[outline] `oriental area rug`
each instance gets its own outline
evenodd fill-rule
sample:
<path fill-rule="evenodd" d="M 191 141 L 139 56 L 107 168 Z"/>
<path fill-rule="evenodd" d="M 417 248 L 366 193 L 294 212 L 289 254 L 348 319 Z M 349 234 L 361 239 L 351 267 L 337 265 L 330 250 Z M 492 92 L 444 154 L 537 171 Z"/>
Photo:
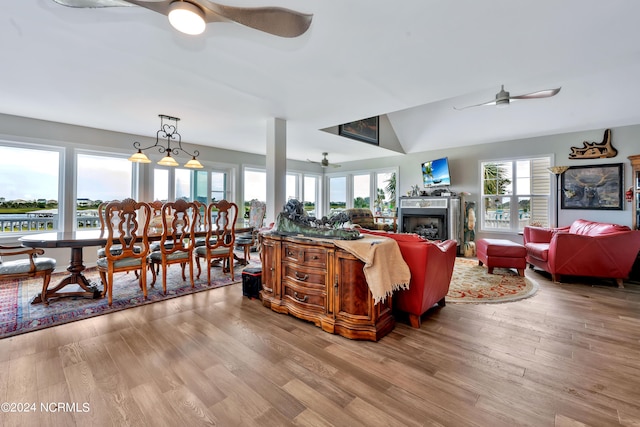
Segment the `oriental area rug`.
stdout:
<path fill-rule="evenodd" d="M 106 297 L 98 299 L 78 298 L 63 298 L 52 300 L 48 306 L 41 304 L 30 304 L 34 297 L 41 292 L 42 279 L 35 279 L 4 281 L 0 284 L 0 339 L 83 319 L 182 296 L 240 283 L 243 269 L 260 267 L 260 261 L 255 255 L 246 267 L 235 263 L 233 279 L 219 267 L 212 267 L 210 286 L 207 282 L 206 270 L 202 271 L 200 279 L 196 279 L 197 267 L 194 268 L 194 289 L 190 286 L 188 266 L 186 270 L 187 281 L 182 281 L 180 265 L 169 265 L 167 277 L 167 294 L 163 296 L 161 271 L 153 288 L 149 284 L 152 279 L 151 273 L 147 272 L 148 298 L 144 300 L 136 276 L 132 273 L 115 273 L 114 278 L 114 293 L 112 306 L 108 305 Z M 89 269 L 84 272 L 86 277 L 93 283 L 97 283 L 99 289 L 103 288 L 97 271 Z M 67 275 L 63 272 L 52 275 L 50 288 Z M 73 290 L 74 285 L 68 285 Z"/>
<path fill-rule="evenodd" d="M 526 277 L 519 276 L 515 270 L 494 267 L 493 274 L 488 274 L 486 266 L 479 266 L 477 259 L 462 258 L 458 257 L 455 262 L 454 270 L 448 294 L 446 296 L 446 303 L 500 303 L 521 300 L 533 296 L 537 291 L 539 287 L 536 282 Z"/>

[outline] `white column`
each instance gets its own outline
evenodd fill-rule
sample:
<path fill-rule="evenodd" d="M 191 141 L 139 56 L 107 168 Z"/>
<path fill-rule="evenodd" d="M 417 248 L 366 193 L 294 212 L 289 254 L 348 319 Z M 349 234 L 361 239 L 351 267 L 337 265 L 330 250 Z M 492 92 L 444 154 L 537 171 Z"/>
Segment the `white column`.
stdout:
<path fill-rule="evenodd" d="M 267 205 L 266 220 L 266 225 L 275 221 L 277 214 L 281 212 L 283 207 L 286 202 L 286 121 L 278 118 L 272 118 L 267 121 L 266 169 L 267 181 L 267 196 L 266 201 Z"/>

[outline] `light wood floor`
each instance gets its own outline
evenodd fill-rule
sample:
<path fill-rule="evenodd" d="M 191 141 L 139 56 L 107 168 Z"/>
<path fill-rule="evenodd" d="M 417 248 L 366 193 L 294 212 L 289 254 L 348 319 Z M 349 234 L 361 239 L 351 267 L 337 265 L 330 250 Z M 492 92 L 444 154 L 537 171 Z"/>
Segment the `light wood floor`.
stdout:
<path fill-rule="evenodd" d="M 268 310 L 258 301 L 241 297 L 241 285 L 231 286 L 18 336 L 0 341 L 0 401 L 37 406 L 34 413 L 0 413 L 1 426 L 146 426 L 246 425 L 251 426 L 311 425 L 360 426 L 589 426 L 640 425 L 640 284 L 627 284 L 624 290 L 606 282 L 555 284 L 536 271 L 525 272 L 542 285 L 536 297 L 507 304 L 464 305 L 451 303 L 423 318 L 422 329 L 416 330 L 401 322 L 378 343 L 353 341 L 329 334 L 300 320 Z"/>

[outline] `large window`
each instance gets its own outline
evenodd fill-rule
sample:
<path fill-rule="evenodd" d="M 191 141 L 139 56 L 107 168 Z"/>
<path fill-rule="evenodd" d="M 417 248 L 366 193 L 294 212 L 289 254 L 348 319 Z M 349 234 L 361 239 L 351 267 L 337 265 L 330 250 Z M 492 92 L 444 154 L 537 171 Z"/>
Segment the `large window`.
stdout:
<path fill-rule="evenodd" d="M 534 224 L 544 226 L 549 226 L 550 204 L 550 174 L 548 170 L 550 163 L 550 157 L 481 162 L 482 184 L 482 203 L 481 222 L 483 230 L 492 231 L 518 232 L 523 230 L 526 225 Z"/>
<path fill-rule="evenodd" d="M 60 183 L 61 151 L 57 150 L 36 149 L 14 146 L 0 146 L 0 235 L 7 233 L 18 233 L 39 230 L 44 231 L 57 229 L 59 225 L 58 204 L 60 200 Z"/>
<path fill-rule="evenodd" d="M 324 202 L 328 204 L 329 214 L 349 208 L 369 208 L 378 216 L 395 216 L 396 192 L 396 177 L 397 171 L 393 169 L 387 169 L 370 172 L 359 172 L 351 174 L 332 174 L 327 176 L 328 194 L 329 200 Z"/>
<path fill-rule="evenodd" d="M 132 163 L 128 161 L 126 157 L 118 157 L 103 155 L 78 153 L 77 158 L 77 173 L 76 177 L 77 187 L 76 212 L 77 220 L 75 225 L 79 228 L 99 228 L 99 223 L 97 209 L 99 204 L 104 201 L 121 200 L 132 196 Z"/>
<path fill-rule="evenodd" d="M 194 170 L 182 168 L 168 168 L 156 167 L 154 170 L 154 200 L 159 200 L 163 201 L 183 199 L 188 200 L 196 200 L 204 203 L 225 199 L 229 200 L 230 191 L 229 184 L 229 172 L 221 170 Z"/>

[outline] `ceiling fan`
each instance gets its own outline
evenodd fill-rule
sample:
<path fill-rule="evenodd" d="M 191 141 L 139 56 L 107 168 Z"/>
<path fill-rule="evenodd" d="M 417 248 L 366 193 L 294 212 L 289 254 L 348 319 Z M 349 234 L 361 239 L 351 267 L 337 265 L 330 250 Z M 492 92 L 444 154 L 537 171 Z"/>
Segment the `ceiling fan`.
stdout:
<path fill-rule="evenodd" d="M 328 159 L 327 158 L 328 153 L 323 151 L 322 156 L 323 154 L 323 159 L 319 162 L 308 159 L 306 160 L 309 162 L 321 165 L 322 168 L 332 167 L 337 168 L 342 166 L 338 164 L 330 164 Z"/>
<path fill-rule="evenodd" d="M 170 22 L 172 26 L 182 32 L 193 35 L 203 33 L 206 23 L 217 22 L 233 22 L 277 36 L 289 38 L 300 36 L 306 32 L 310 26 L 313 15 L 278 7 L 259 7 L 253 8 L 229 6 L 215 3 L 209 0 L 78 0 L 52 0 L 61 5 L 79 8 L 95 8 L 129 6 L 139 6 L 168 16 Z"/>
<path fill-rule="evenodd" d="M 553 89 L 548 89 L 511 97 L 509 92 L 504 90 L 504 85 L 502 85 L 500 91 L 496 95 L 495 100 L 482 103 L 459 108 L 455 107 L 453 108 L 457 110 L 462 110 L 473 107 L 491 105 L 495 105 L 498 107 L 505 107 L 509 105 L 511 100 L 535 99 L 553 97 L 560 91 L 561 87 Z"/>

